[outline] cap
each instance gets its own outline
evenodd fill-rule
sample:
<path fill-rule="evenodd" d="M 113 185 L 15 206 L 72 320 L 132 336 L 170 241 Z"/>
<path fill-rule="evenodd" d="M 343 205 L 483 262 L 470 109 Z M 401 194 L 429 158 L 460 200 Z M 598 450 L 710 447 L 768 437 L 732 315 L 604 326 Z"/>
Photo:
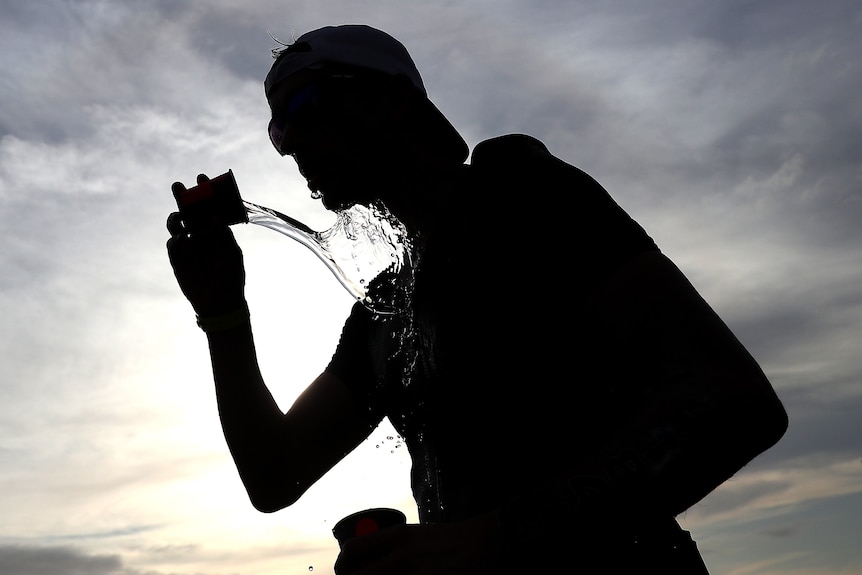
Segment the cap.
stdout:
<path fill-rule="evenodd" d="M 353 25 L 330 26 L 311 31 L 302 35 L 279 54 L 264 82 L 265 92 L 268 98 L 276 85 L 297 72 L 308 69 L 322 69 L 328 66 L 348 66 L 385 74 L 403 76 L 421 93 L 426 103 L 427 114 L 426 119 L 430 121 L 429 126 L 438 132 L 432 136 L 452 151 L 458 162 L 463 162 L 469 153 L 466 143 L 444 115 L 430 102 L 421 76 L 405 46 L 389 34 L 369 26 L 352 24 Z"/>
<path fill-rule="evenodd" d="M 401 75 L 407 77 L 416 88 L 426 96 L 426 91 L 420 75 L 412 59 L 403 44 L 388 34 L 366 25 L 344 25 L 325 27 L 305 33 L 281 53 L 272 67 L 265 81 L 265 90 L 268 97 L 276 84 L 302 69 L 319 69 L 329 65 L 343 65 L 362 68 L 390 75 Z"/>

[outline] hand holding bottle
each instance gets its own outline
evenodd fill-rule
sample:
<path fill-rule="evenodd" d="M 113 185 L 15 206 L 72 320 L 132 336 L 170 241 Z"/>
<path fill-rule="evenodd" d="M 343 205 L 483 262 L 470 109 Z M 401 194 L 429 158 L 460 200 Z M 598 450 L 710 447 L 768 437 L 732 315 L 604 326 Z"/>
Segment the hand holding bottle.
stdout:
<path fill-rule="evenodd" d="M 228 226 L 214 218 L 197 224 L 191 233 L 179 213 L 175 212 L 168 217 L 167 226 L 171 236 L 167 243 L 169 258 L 180 287 L 198 315 L 204 317 L 227 313 L 245 306 L 244 290 L 245 276 L 242 253 Z M 175 194 L 185 190 L 185 186 L 177 181 L 172 187 Z M 209 181 L 205 175 L 198 175 L 197 184 Z"/>

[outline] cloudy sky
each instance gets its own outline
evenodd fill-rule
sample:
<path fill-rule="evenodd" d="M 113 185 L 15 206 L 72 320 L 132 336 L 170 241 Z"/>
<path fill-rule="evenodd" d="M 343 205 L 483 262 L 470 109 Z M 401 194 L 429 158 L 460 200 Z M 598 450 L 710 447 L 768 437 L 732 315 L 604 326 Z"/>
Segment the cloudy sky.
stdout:
<path fill-rule="evenodd" d="M 267 516 L 251 509 L 225 447 L 216 413 L 205 342 L 166 262 L 164 220 L 173 207 L 170 182 L 233 169 L 245 198 L 278 209 L 321 229 L 332 220 L 308 194 L 291 161 L 275 154 L 267 139 L 262 80 L 271 63 L 272 35 L 286 40 L 321 25 L 364 22 L 387 30 L 409 46 L 433 98 L 472 145 L 491 136 L 518 131 L 542 138 L 553 152 L 595 176 L 673 258 L 758 359 L 790 411 L 791 427 L 783 441 L 679 519 L 696 539 L 713 574 L 862 574 L 862 387 L 862 292 L 862 100 L 862 9 L 856 0 L 704 1 L 434 0 L 192 1 L 0 0 L 0 335 L 0 572 L 4 575 L 256 575 L 330 573 L 337 549 L 329 530 L 341 516 L 369 506 L 395 506 L 415 518 L 408 487 L 409 458 L 385 425 L 292 508 Z M 284 408 L 327 363 L 352 299 L 310 252 L 267 229 L 247 225 L 235 230 L 246 255 L 250 302 L 264 375 Z M 505 233 L 529 233 L 515 221 L 499 223 Z M 542 189 L 524 189 L 525 201 L 542 202 Z"/>

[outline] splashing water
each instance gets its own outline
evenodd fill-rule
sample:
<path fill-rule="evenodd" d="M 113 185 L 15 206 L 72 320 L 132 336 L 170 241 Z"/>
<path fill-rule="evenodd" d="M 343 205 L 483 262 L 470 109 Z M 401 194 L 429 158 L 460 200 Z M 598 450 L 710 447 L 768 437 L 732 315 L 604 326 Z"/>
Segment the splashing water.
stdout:
<path fill-rule="evenodd" d="M 354 298 L 376 314 L 375 319 L 388 315 L 401 321 L 392 324 L 396 347 L 391 359 L 401 360 L 403 385 L 407 386 L 420 367 L 433 365 L 433 349 L 417 330 L 412 303 L 417 268 L 423 251 L 421 237 L 414 242 L 403 224 L 380 202 L 366 206 L 358 205 L 336 212 L 337 220 L 331 228 L 319 233 L 299 221 L 272 209 L 245 201 L 241 197 L 233 172 L 229 171 L 191 188 L 173 190 L 184 224 L 190 228 L 202 225 L 214 217 L 226 225 L 248 222 L 272 229 L 299 242 L 318 256 Z"/>
<path fill-rule="evenodd" d="M 331 228 L 318 232 L 295 219 L 274 210 L 242 200 L 250 222 L 275 230 L 299 242 L 308 248 L 322 260 L 351 295 L 377 314 L 391 314 L 403 309 L 408 302 L 407 291 L 412 289 L 413 267 L 412 246 L 404 225 L 381 204 L 366 206 L 358 205 L 336 212 L 337 220 Z"/>
<path fill-rule="evenodd" d="M 422 361 L 420 357 L 428 354 L 429 350 L 422 350 L 423 345 L 416 330 L 412 306 L 415 271 L 419 264 L 421 249 L 412 241 L 403 224 L 381 202 L 368 206 L 358 205 L 336 212 L 336 221 L 329 229 L 317 232 L 298 220 L 272 209 L 242 200 L 249 222 L 274 230 L 297 241 L 312 251 L 329 269 L 354 298 L 375 314 L 401 317 L 401 327 L 392 335 L 397 339 L 393 357 L 400 355 L 402 359 L 402 385 L 409 386 Z"/>

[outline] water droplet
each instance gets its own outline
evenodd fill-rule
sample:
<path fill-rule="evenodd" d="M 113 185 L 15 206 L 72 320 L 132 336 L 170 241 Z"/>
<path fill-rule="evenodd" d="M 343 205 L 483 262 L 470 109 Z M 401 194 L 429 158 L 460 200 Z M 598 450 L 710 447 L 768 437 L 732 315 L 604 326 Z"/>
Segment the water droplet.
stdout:
<path fill-rule="evenodd" d="M 309 573 L 310 572 L 314 570 L 314 567 L 313 566 L 309 566 L 308 569 Z"/>

